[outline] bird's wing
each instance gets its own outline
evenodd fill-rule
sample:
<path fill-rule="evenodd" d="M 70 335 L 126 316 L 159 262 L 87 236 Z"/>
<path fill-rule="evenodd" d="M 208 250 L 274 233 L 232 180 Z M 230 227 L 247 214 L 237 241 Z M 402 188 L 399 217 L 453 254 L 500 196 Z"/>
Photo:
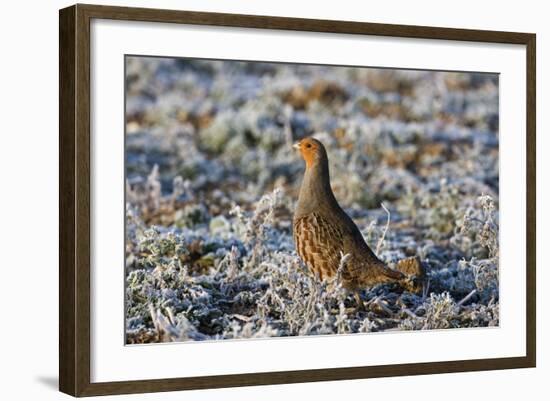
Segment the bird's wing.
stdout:
<path fill-rule="evenodd" d="M 334 225 L 317 213 L 311 213 L 295 220 L 293 233 L 297 252 L 313 274 L 318 276 L 321 280 L 332 277 L 336 274 L 344 247 L 343 233 Z"/>

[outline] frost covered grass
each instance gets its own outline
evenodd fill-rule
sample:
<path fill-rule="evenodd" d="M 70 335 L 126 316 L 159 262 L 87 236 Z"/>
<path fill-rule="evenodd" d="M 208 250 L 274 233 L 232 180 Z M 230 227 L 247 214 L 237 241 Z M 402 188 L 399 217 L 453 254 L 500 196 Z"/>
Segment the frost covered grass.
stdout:
<path fill-rule="evenodd" d="M 193 60 L 131 57 L 127 58 L 126 153 L 126 338 L 128 343 L 223 339 L 494 326 L 499 324 L 498 257 L 498 79 L 496 75 Z M 294 251 L 291 220 L 304 165 L 290 147 L 294 140 L 313 134 L 322 141 L 329 154 L 333 189 L 338 200 L 362 230 L 369 245 L 390 265 L 408 256 L 419 256 L 428 276 L 422 292 L 413 293 L 391 284 L 364 289 L 358 298 L 341 287 L 338 282 L 318 283 L 305 269 Z"/>

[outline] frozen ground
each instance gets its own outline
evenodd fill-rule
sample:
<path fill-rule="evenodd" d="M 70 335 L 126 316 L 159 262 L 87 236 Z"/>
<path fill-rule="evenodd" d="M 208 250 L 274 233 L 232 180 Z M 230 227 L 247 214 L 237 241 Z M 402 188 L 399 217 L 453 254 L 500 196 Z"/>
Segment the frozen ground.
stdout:
<path fill-rule="evenodd" d="M 128 343 L 198 340 L 493 326 L 499 324 L 498 260 L 498 79 L 497 75 L 390 70 L 132 57 L 127 59 L 126 152 L 127 193 L 126 288 L 126 335 Z M 290 147 L 293 141 L 314 133 L 328 149 L 333 189 L 338 200 L 359 226 L 370 246 L 390 265 L 407 256 L 418 255 L 426 268 L 429 282 L 423 293 L 415 294 L 390 285 L 366 289 L 361 295 L 365 306 L 359 307 L 353 297 L 335 283 L 317 283 L 303 268 L 294 250 L 291 229 L 292 213 L 303 171 L 303 163 Z M 381 203 L 390 211 L 390 223 L 386 230 L 388 216 Z"/>

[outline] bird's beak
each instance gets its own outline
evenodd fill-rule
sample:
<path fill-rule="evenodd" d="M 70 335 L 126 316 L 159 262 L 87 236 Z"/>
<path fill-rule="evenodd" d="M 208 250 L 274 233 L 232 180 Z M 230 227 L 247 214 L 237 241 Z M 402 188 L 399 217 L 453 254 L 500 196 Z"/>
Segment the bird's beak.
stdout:
<path fill-rule="evenodd" d="M 300 142 L 298 142 L 294 144 L 293 143 L 292 147 L 297 150 L 301 149 L 300 148 Z"/>

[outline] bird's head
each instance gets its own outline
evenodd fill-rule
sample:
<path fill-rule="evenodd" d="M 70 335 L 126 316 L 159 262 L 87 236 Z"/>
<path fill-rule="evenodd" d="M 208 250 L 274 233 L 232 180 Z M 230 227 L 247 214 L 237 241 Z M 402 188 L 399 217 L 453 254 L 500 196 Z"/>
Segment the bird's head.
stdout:
<path fill-rule="evenodd" d="M 327 159 L 326 151 L 323 145 L 320 141 L 316 139 L 311 137 L 307 137 L 298 142 L 293 145 L 294 148 L 300 151 L 301 155 L 305 162 L 308 169 L 318 163 Z"/>

